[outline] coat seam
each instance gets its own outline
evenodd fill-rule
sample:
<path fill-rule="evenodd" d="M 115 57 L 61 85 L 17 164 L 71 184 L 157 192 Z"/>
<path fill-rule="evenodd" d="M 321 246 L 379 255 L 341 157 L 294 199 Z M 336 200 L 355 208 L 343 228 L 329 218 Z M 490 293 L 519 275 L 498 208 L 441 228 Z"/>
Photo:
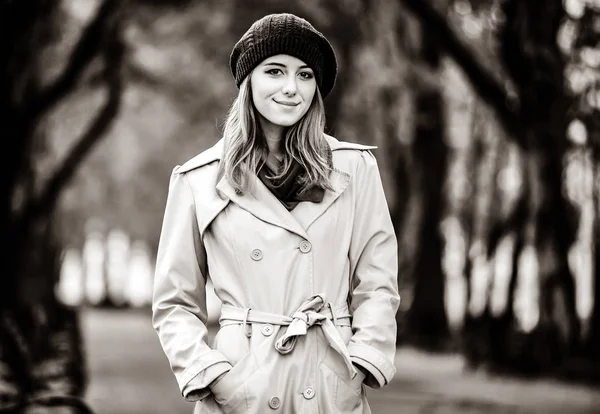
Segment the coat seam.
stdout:
<path fill-rule="evenodd" d="M 194 212 L 194 220 L 197 231 L 198 231 L 200 246 L 203 251 L 202 254 L 206 255 L 204 246 L 203 241 L 203 237 L 201 233 L 197 215 L 197 207 L 193 189 L 186 175 L 185 174 L 181 174 L 183 180 L 186 184 L 189 190 L 192 200 Z M 205 265 L 206 269 L 202 269 L 202 264 L 198 260 L 198 252 L 196 252 L 196 262 L 204 279 L 205 284 L 208 278 L 208 260 L 206 256 L 205 261 L 206 261 Z"/>
<path fill-rule="evenodd" d="M 237 271 L 240 276 L 244 274 L 242 271 L 242 267 L 239 260 L 239 252 L 237 247 L 232 238 L 232 234 L 234 234 L 232 231 L 231 225 L 231 221 L 229 218 L 229 212 L 225 210 L 223 210 L 226 216 L 225 218 L 225 222 L 227 223 L 228 228 L 227 237 L 232 248 L 234 252 L 235 261 L 236 263 Z M 250 306 L 250 304 L 247 305 Z"/>

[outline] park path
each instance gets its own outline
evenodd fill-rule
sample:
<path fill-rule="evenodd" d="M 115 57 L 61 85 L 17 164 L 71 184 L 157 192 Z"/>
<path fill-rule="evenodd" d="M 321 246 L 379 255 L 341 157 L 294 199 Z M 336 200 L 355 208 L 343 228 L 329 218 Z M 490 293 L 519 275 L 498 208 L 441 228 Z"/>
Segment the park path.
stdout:
<path fill-rule="evenodd" d="M 400 348 L 396 357 L 397 374 L 393 382 L 382 390 L 368 390 L 369 399 L 374 414 L 400 414 L 503 413 L 600 413 L 600 391 L 591 387 L 575 386 L 552 381 L 533 381 L 493 378 L 483 374 L 464 373 L 462 359 L 457 356 L 428 355 L 413 349 Z M 81 314 L 90 378 L 87 400 L 97 414 L 192 414 L 193 405 L 184 401 L 179 394 L 177 385 L 151 326 L 149 311 L 131 310 L 84 309 Z"/>

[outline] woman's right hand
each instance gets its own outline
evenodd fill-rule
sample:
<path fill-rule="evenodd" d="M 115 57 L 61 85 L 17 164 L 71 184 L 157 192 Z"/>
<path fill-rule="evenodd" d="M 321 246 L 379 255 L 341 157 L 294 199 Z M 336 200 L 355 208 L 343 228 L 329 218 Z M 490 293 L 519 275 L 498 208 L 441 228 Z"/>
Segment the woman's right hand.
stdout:
<path fill-rule="evenodd" d="M 230 371 L 226 371 L 214 379 L 209 385 L 211 391 L 214 399 L 217 404 L 220 405 L 224 404 L 226 401 L 223 394 L 224 393 L 223 389 L 219 388 L 223 379 Z"/>

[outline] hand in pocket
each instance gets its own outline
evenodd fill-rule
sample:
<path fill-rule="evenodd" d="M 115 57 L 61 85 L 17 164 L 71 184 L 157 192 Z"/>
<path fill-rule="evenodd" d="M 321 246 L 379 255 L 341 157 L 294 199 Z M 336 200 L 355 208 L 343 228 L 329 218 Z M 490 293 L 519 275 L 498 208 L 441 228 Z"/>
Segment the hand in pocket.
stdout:
<path fill-rule="evenodd" d="M 350 384 L 355 390 L 360 391 L 362 384 L 366 377 L 366 375 L 364 371 L 357 366 L 355 365 L 357 372 L 356 376 L 352 379 L 351 380 Z"/>
<path fill-rule="evenodd" d="M 230 371 L 227 371 L 221 374 L 213 380 L 209 386 L 211 389 L 226 375 Z"/>

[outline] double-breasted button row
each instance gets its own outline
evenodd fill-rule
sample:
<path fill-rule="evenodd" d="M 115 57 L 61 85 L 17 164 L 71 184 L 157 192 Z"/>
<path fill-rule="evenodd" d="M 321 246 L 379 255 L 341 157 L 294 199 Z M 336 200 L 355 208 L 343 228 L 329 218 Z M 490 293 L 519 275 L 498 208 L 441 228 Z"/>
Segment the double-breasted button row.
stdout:
<path fill-rule="evenodd" d="M 302 253 L 307 253 L 311 251 L 312 247 L 311 243 L 309 241 L 305 240 L 304 240 L 300 242 L 299 248 Z"/>
<path fill-rule="evenodd" d="M 306 240 L 302 240 L 299 245 L 299 250 L 303 253 L 305 254 L 310 252 L 312 248 L 312 246 L 310 242 Z M 252 250 L 251 254 L 251 258 L 256 261 L 260 261 L 263 257 L 263 253 L 261 249 L 256 248 Z"/>
<path fill-rule="evenodd" d="M 281 400 L 278 396 L 273 396 L 268 400 L 268 404 L 271 409 L 276 410 L 280 408 L 281 406 Z M 312 399 L 315 395 L 315 391 L 313 387 L 309 386 L 304 389 L 303 394 L 304 398 L 308 400 Z"/>

